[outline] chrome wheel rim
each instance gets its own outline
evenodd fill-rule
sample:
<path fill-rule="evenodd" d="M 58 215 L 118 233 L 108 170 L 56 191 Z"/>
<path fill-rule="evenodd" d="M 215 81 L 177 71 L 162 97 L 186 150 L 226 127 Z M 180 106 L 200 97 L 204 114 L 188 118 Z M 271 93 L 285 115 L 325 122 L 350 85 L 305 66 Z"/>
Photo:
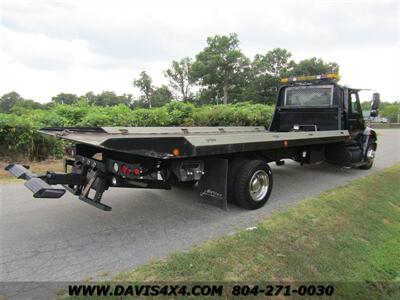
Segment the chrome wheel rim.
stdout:
<path fill-rule="evenodd" d="M 267 193 L 269 188 L 269 178 L 267 172 L 263 170 L 257 170 L 252 176 L 249 182 L 249 189 L 250 195 L 253 200 L 258 202 L 259 201 L 263 200 Z"/>
<path fill-rule="evenodd" d="M 373 162 L 373 161 L 375 157 L 375 151 L 371 146 L 368 150 L 367 148 L 366 159 L 367 157 L 367 162 Z"/>

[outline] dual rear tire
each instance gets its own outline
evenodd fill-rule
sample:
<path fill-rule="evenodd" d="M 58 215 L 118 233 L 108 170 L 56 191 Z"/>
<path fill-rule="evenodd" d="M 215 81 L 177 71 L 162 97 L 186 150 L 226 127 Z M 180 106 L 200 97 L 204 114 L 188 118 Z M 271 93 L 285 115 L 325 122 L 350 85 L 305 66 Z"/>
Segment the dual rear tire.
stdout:
<path fill-rule="evenodd" d="M 244 208 L 252 210 L 260 208 L 265 205 L 269 198 L 272 191 L 273 181 L 272 172 L 268 164 L 260 160 L 237 160 L 230 163 L 228 171 L 228 198 L 231 203 L 234 203 Z"/>
<path fill-rule="evenodd" d="M 265 205 L 269 198 L 272 190 L 273 182 L 272 172 L 267 163 L 261 160 L 237 159 L 230 162 L 228 168 L 227 197 L 229 202 L 250 210 L 258 209 Z M 165 168 L 161 173 L 162 178 L 172 186 L 179 187 L 191 187 L 197 182 L 195 181 L 179 182 L 175 174 Z"/>

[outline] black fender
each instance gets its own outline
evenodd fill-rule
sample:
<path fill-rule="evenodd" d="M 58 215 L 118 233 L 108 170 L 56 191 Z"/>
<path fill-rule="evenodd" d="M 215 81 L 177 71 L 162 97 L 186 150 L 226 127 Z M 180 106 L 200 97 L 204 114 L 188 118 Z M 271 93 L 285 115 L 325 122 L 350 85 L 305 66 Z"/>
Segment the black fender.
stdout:
<path fill-rule="evenodd" d="M 375 145 L 375 151 L 377 148 L 377 135 L 374 129 L 370 128 L 371 127 L 366 127 L 363 132 L 363 139 L 362 143 L 363 153 L 365 155 L 367 148 L 369 143 L 374 143 Z"/>

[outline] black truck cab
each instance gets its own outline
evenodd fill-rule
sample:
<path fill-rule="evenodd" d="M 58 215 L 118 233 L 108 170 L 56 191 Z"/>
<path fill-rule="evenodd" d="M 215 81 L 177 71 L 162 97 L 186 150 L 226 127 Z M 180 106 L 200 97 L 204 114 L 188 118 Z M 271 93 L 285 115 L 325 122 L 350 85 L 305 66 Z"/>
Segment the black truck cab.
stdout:
<path fill-rule="evenodd" d="M 311 80 L 315 76 L 303 76 L 304 80 L 293 78 L 279 88 L 275 114 L 269 129 L 270 131 L 285 132 L 304 130 L 313 131 L 336 130 L 348 130 L 358 136 L 365 128 L 358 92 L 359 90 L 341 86 L 337 83 L 335 78 L 324 78 Z"/>
<path fill-rule="evenodd" d="M 328 75 L 305 76 L 286 78 L 282 79 L 282 84 L 278 90 L 278 94 L 275 113 L 269 129 L 272 132 L 315 131 L 348 130 L 350 137 L 345 144 L 337 145 L 328 145 L 325 151 L 325 155 L 328 161 L 338 164 L 352 166 L 362 161 L 367 152 L 368 147 L 376 151 L 376 135 L 375 131 L 366 126 L 363 116 L 360 101 L 359 93 L 360 89 L 355 89 L 344 86 L 338 85 L 339 76 L 336 74 L 326 74 Z M 375 93 L 372 110 L 373 115 L 377 113 L 379 102 L 379 94 Z"/>

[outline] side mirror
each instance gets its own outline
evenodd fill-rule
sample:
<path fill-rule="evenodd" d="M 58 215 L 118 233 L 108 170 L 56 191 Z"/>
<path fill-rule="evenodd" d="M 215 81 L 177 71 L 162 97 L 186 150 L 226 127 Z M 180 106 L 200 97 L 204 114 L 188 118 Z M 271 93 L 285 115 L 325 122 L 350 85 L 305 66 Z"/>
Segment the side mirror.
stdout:
<path fill-rule="evenodd" d="M 380 100 L 380 95 L 379 93 L 375 93 L 374 92 L 373 97 L 371 104 L 371 108 L 370 117 L 376 117 L 378 116 Z"/>

